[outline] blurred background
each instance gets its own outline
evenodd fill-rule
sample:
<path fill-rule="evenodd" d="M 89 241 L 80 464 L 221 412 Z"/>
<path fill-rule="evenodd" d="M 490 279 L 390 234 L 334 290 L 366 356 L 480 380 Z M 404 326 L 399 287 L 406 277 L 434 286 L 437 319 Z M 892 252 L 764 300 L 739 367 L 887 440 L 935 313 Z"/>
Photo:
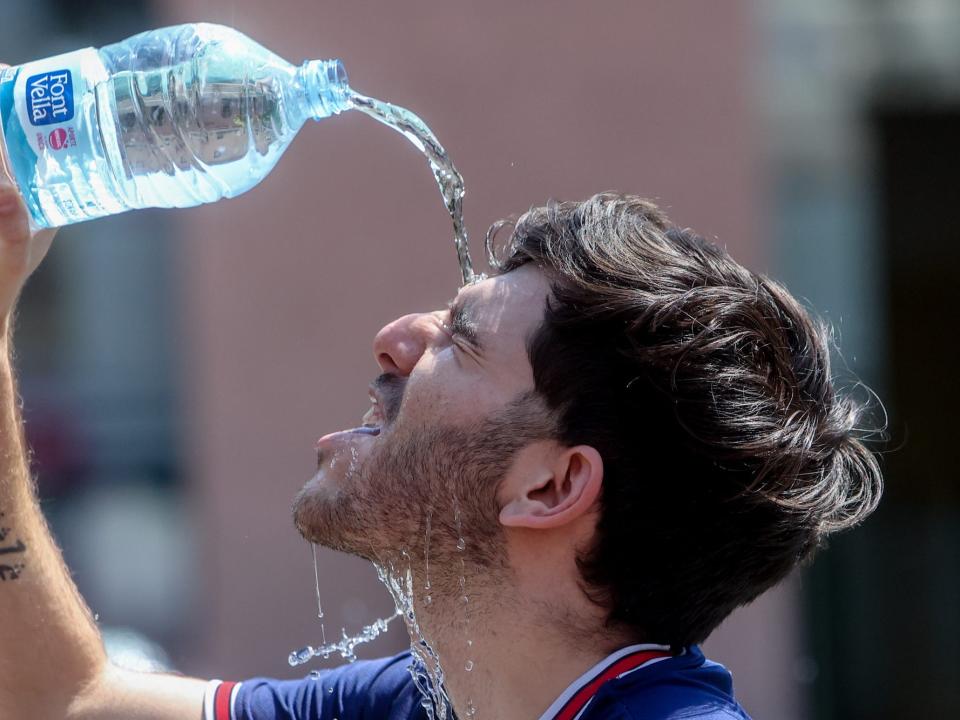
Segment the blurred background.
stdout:
<path fill-rule="evenodd" d="M 92 44 L 98 46 L 165 24 L 204 20 L 232 25 L 289 60 L 341 57 L 358 90 L 411 108 L 427 120 L 466 177 L 466 215 L 477 260 L 487 224 L 553 198 L 576 200 L 608 188 L 653 196 L 680 223 L 713 238 L 753 269 L 773 274 L 834 324 L 844 361 L 837 368 L 851 389 L 858 378 L 882 397 L 889 417 L 886 500 L 865 527 L 835 539 L 814 564 L 727 621 L 707 644 L 708 654 L 732 668 L 739 697 L 755 718 L 960 718 L 960 489 L 950 441 L 960 390 L 954 375 L 958 346 L 949 309 L 960 278 L 960 227 L 953 218 L 960 192 L 960 4 L 956 0 L 568 1 L 176 0 L 4 0 L 3 61 L 15 64 Z M 423 158 L 401 137 L 357 113 L 309 125 L 264 184 L 240 198 L 186 211 L 145 211 L 65 228 L 21 303 L 17 342 L 25 410 L 45 507 L 79 584 L 117 653 L 136 663 L 209 677 L 292 676 L 284 658 L 291 649 L 318 640 L 310 551 L 289 521 L 290 498 L 315 468 L 314 438 L 354 423 L 367 406 L 365 386 L 377 372 L 369 346 L 380 325 L 404 312 L 441 306 L 456 290 L 457 274 L 449 222 Z M 393 608 L 367 563 L 323 551 L 319 569 L 328 632 L 354 628 Z M 402 649 L 406 638 L 396 629 L 360 654 L 369 657 Z"/>

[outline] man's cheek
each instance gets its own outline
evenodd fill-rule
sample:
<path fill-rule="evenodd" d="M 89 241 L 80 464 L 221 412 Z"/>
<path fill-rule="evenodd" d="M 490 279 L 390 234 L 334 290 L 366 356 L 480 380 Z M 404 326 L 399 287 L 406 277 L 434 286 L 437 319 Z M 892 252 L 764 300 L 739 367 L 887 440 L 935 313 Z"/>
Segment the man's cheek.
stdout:
<path fill-rule="evenodd" d="M 432 368 L 432 372 L 419 372 L 410 376 L 394 423 L 398 425 L 448 424 L 461 425 L 472 421 L 490 410 L 491 394 L 489 388 L 471 378 L 465 376 L 463 370 L 452 363 L 436 363 Z"/>
<path fill-rule="evenodd" d="M 443 401 L 443 397 L 441 384 L 436 376 L 428 377 L 412 378 L 408 382 L 394 421 L 396 424 L 416 422 L 420 422 L 430 417 Z"/>

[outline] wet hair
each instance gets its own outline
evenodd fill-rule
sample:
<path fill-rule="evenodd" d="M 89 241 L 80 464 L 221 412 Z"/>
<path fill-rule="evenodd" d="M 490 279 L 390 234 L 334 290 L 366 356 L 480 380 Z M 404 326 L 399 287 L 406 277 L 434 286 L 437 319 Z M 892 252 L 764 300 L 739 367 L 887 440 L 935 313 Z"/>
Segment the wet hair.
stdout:
<path fill-rule="evenodd" d="M 556 437 L 566 445 L 587 444 L 598 449 L 605 463 L 600 513 L 592 545 L 582 549 L 578 562 L 587 596 L 609 610 L 608 625 L 627 630 L 636 640 L 681 646 L 701 642 L 737 607 L 749 603 L 813 553 L 828 534 L 858 524 L 875 509 L 882 491 L 879 464 L 858 429 L 868 406 L 836 392 L 831 376 L 829 328 L 809 314 L 781 285 L 738 264 L 726 252 L 686 229 L 675 228 L 653 203 L 639 197 L 607 193 L 579 202 L 553 202 L 520 216 L 505 243 L 497 223 L 486 238 L 489 260 L 500 274 L 533 262 L 552 283 L 542 322 L 529 339 L 527 348 L 537 391 L 556 417 Z"/>

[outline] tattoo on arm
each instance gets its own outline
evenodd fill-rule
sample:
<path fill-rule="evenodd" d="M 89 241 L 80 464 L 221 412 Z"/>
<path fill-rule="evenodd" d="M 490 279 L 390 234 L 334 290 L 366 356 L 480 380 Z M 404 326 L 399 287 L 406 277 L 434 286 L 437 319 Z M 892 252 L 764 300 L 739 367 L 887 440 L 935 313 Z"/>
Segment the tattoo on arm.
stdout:
<path fill-rule="evenodd" d="M 0 563 L 0 581 L 16 580 L 20 575 L 25 566 L 24 562 L 17 562 L 18 558 L 12 557 L 3 559 L 10 563 Z M 26 552 L 27 547 L 20 539 L 16 539 L 14 543 L 0 546 L 0 556 L 10 555 L 12 556 L 21 555 Z M 12 530 L 8 527 L 0 527 L 0 542 L 4 542 Z M 0 521 L 4 517 L 4 513 L 0 512 Z"/>

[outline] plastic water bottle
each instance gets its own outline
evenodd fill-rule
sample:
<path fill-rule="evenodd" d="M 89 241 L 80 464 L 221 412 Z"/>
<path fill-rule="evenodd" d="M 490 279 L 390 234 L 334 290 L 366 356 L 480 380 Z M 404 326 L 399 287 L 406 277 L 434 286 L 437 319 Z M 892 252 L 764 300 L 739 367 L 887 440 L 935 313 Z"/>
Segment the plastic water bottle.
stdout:
<path fill-rule="evenodd" d="M 351 107 L 346 73 L 340 60 L 309 61 L 297 68 L 233 29 L 211 24 L 188 24 L 146 32 L 99 50 L 88 48 L 0 71 L 0 117 L 7 168 L 19 187 L 37 227 L 58 226 L 143 207 L 188 207 L 238 195 L 255 185 L 266 176 L 308 118 L 319 120 Z"/>

